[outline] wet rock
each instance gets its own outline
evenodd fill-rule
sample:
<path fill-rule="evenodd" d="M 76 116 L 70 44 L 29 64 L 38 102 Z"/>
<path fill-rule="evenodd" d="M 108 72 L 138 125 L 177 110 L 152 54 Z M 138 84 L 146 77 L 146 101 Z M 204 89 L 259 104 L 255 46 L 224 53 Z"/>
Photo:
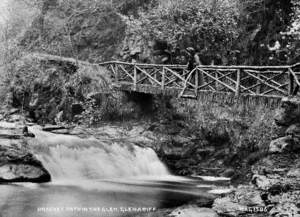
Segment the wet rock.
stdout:
<path fill-rule="evenodd" d="M 269 146 L 269 153 L 282 153 L 286 151 L 292 151 L 298 147 L 294 145 L 294 141 L 292 137 L 290 136 L 285 136 L 272 141 L 271 142 Z"/>
<path fill-rule="evenodd" d="M 299 139 L 300 137 L 300 124 L 292 124 L 294 125 L 290 125 L 286 131 L 286 133 L 285 131 L 286 135 L 290 135 L 291 137 Z"/>
<path fill-rule="evenodd" d="M 35 135 L 33 133 L 29 132 L 28 128 L 29 127 L 25 126 L 23 128 L 22 134 L 23 132 L 24 137 L 35 137 Z"/>
<path fill-rule="evenodd" d="M 231 216 L 233 217 L 241 215 L 246 213 L 247 207 L 247 206 L 239 204 L 240 203 L 234 202 L 230 199 L 232 198 L 226 197 L 222 198 L 217 198 L 214 202 L 213 206 L 213 210 L 217 212 L 218 214 L 226 216 Z"/>
<path fill-rule="evenodd" d="M 11 165 L 11 163 L 0 166 L 0 183 L 3 182 L 37 182 L 37 183 L 50 181 L 50 174 L 46 172 L 46 170 L 40 167 L 27 164 L 18 163 L 16 164 L 12 163 Z"/>
<path fill-rule="evenodd" d="M 49 172 L 42 166 L 41 162 L 36 159 L 28 150 L 26 141 L 22 140 L 5 140 L 1 139 L 0 142 L 0 183 L 15 182 L 37 182 L 37 183 L 50 181 L 51 179 Z"/>
<path fill-rule="evenodd" d="M 270 216 L 275 217 L 283 217 L 287 216 L 287 217 L 291 216 L 292 217 L 300 217 L 300 210 L 297 206 L 296 204 L 292 203 L 282 203 L 284 204 L 279 204 L 277 205 L 269 211 Z"/>
<path fill-rule="evenodd" d="M 300 201 L 299 199 L 300 195 L 300 191 L 298 190 L 296 191 L 292 191 L 284 193 L 283 193 L 276 195 L 268 195 L 268 199 L 270 204 L 277 204 L 275 205 L 282 203 L 280 204 L 289 203 L 293 203 L 297 205 L 300 205 Z"/>
<path fill-rule="evenodd" d="M 229 168 L 225 170 L 221 175 L 222 176 L 227 177 L 231 177 L 235 175 L 235 170 L 231 168 Z"/>
<path fill-rule="evenodd" d="M 184 207 L 180 207 L 171 212 L 171 214 L 167 216 L 172 217 L 199 217 L 197 216 L 206 217 L 218 217 L 218 215 L 214 210 L 207 208 L 200 208 L 196 206 L 182 206 Z"/>
<path fill-rule="evenodd" d="M 271 179 L 266 176 L 260 175 L 254 175 L 252 181 L 252 183 L 258 187 L 259 189 L 263 190 L 267 190 L 271 188 L 271 186 L 272 186 L 278 183 L 279 182 L 275 179 Z"/>
<path fill-rule="evenodd" d="M 264 206 L 265 204 L 261 197 L 261 195 L 260 191 L 254 189 L 248 186 L 243 186 L 236 189 L 235 194 L 235 199 L 239 204 L 249 206 Z"/>
<path fill-rule="evenodd" d="M 289 126 L 300 122 L 300 98 L 298 97 L 285 97 L 287 98 L 283 98 L 281 102 L 281 106 L 276 113 L 275 118 L 274 118 L 277 125 L 284 126 Z"/>
<path fill-rule="evenodd" d="M 300 180 L 292 177 L 291 178 L 287 177 L 283 177 L 279 175 L 270 175 L 266 176 L 260 175 L 254 175 L 253 178 L 252 183 L 258 187 L 261 190 L 269 192 L 272 195 L 277 195 L 281 193 L 296 190 L 300 188 Z"/>
<path fill-rule="evenodd" d="M 261 196 L 261 192 L 255 189 L 250 186 L 246 186 L 242 185 L 237 188 L 234 192 L 229 194 L 225 197 L 221 198 L 219 198 L 214 201 L 213 208 L 216 212 L 222 216 L 245 216 L 246 212 L 251 212 L 251 207 L 261 208 L 265 206 L 265 204 Z"/>

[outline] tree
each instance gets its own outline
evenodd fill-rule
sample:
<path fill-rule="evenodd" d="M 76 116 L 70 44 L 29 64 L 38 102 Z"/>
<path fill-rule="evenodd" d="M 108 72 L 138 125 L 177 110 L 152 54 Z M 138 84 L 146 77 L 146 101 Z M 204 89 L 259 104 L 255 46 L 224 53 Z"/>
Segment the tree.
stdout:
<path fill-rule="evenodd" d="M 291 21 L 291 16 L 293 4 L 291 0 L 257 0 L 253 1 L 245 0 L 239 0 L 240 2 L 241 13 L 240 20 L 240 26 L 242 34 L 240 36 L 237 49 L 241 51 L 240 59 L 239 63 L 242 64 L 267 65 L 279 65 L 286 64 L 288 60 L 284 51 L 281 52 L 280 48 L 285 47 L 287 42 L 282 36 L 281 33 L 286 30 Z"/>
<path fill-rule="evenodd" d="M 136 35 L 140 35 L 144 37 L 146 41 L 165 41 L 168 45 L 169 53 L 173 53 L 173 55 L 181 55 L 180 52 L 176 54 L 176 50 L 183 50 L 190 46 L 201 52 L 202 59 L 206 64 L 210 64 L 212 60 L 220 59 L 222 57 L 222 62 L 226 64 L 233 61 L 227 51 L 231 49 L 238 35 L 238 15 L 239 13 L 236 0 L 227 0 L 223 1 L 213 0 L 194 0 L 186 1 L 182 0 L 168 1 L 160 1 L 157 6 L 149 11 L 141 11 L 138 18 L 131 17 L 128 21 L 131 33 L 135 32 Z M 176 58 L 176 56 L 169 61 L 173 62 Z"/>
<path fill-rule="evenodd" d="M 284 48 L 286 51 L 289 64 L 292 64 L 300 62 L 300 2 L 296 0 L 293 1 L 293 6 L 292 21 L 286 32 L 282 32 L 282 36 L 287 42 L 286 46 Z"/>

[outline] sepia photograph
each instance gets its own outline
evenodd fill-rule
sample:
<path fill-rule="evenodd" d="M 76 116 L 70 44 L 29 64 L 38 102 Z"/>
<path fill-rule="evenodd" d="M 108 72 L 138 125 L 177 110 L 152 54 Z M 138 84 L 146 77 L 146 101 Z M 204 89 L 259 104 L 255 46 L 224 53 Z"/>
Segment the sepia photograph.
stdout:
<path fill-rule="evenodd" d="M 0 0 L 0 217 L 300 217 L 300 0 Z"/>

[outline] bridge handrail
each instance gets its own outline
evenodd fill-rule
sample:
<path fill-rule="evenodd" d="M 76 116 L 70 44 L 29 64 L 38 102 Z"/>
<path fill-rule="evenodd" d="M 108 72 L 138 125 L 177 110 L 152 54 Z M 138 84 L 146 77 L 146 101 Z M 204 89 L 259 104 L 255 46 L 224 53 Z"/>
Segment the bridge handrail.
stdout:
<path fill-rule="evenodd" d="M 203 65 L 197 66 L 197 68 L 214 69 L 244 69 L 263 70 L 270 69 L 279 70 L 293 68 L 300 66 L 300 63 L 295 63 L 297 64 L 290 65 L 286 65 L 278 66 L 280 65 L 268 66 L 261 66 L 241 65 Z M 146 66 L 153 67 L 160 67 L 179 68 L 186 68 L 187 66 L 188 65 L 183 65 L 159 64 L 139 63 L 132 63 L 120 61 L 108 61 L 104 62 L 98 63 L 98 65 L 120 64 L 125 65 L 137 66 L 148 67 Z"/>

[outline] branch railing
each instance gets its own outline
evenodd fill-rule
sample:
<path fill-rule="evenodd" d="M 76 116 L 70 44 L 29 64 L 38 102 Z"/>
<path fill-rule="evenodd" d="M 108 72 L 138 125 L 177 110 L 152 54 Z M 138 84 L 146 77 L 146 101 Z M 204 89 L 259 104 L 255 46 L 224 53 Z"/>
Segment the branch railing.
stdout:
<path fill-rule="evenodd" d="M 185 65 L 171 65 L 149 64 L 131 63 L 112 61 L 99 64 L 107 67 L 112 73 L 112 78 L 115 83 L 126 84 L 130 85 L 135 92 L 138 88 L 146 87 L 166 91 L 172 89 L 177 91 L 181 97 L 196 97 L 199 92 L 211 91 L 214 92 L 229 92 L 234 94 L 238 97 L 241 95 L 250 95 L 268 97 L 280 97 L 293 95 L 297 94 L 300 84 L 299 80 L 300 72 L 300 64 L 289 66 L 202 66 L 198 66 L 189 72 Z"/>

